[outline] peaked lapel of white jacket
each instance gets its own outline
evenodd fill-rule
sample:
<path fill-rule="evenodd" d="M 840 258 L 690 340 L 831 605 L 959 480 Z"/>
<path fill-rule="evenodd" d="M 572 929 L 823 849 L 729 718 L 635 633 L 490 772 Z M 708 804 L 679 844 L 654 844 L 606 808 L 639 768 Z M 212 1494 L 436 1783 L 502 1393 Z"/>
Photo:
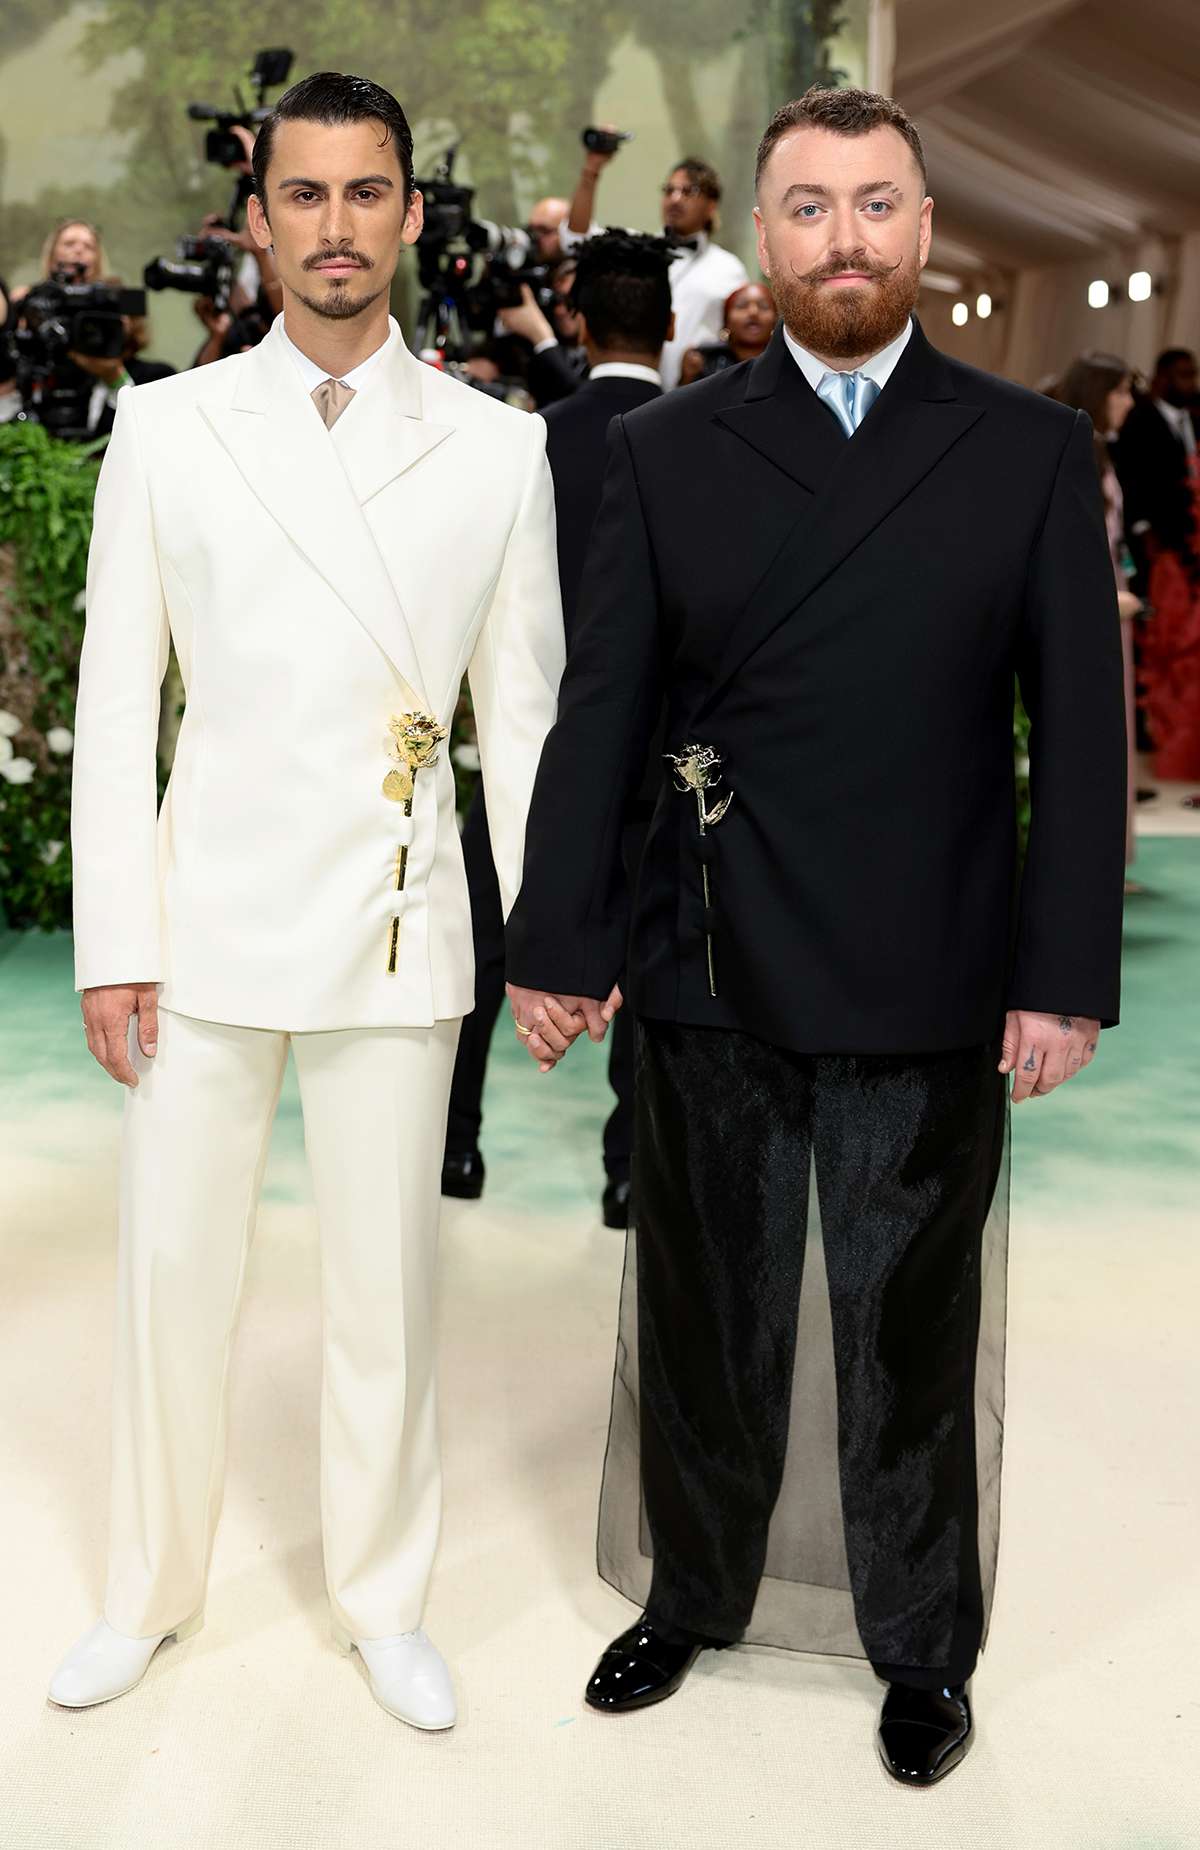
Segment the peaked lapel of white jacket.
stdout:
<path fill-rule="evenodd" d="M 278 321 L 257 349 L 244 358 L 230 404 L 202 407 L 202 412 L 252 490 L 293 543 L 383 651 L 416 706 L 428 710 L 420 661 L 404 607 L 370 530 L 361 504 L 449 436 L 451 427 L 426 424 L 421 418 L 420 362 L 409 355 L 396 328 L 366 391 L 348 406 L 332 432 L 327 430 L 279 336 Z"/>

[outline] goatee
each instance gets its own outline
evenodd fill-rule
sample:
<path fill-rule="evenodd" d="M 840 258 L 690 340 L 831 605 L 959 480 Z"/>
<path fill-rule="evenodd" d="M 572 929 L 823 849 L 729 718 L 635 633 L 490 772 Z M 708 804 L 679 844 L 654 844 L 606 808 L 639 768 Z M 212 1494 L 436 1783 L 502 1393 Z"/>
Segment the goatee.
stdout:
<path fill-rule="evenodd" d="M 801 275 L 789 268 L 771 273 L 771 286 L 787 329 L 801 346 L 824 358 L 851 359 L 877 352 L 901 334 L 915 305 L 920 287 L 920 267 L 916 257 L 889 267 L 871 261 L 863 251 L 846 254 L 835 253 L 817 269 Z M 869 279 L 859 284 L 826 285 L 825 279 L 852 272 L 861 273 Z"/>
<path fill-rule="evenodd" d="M 350 319 L 361 313 L 388 291 L 378 290 L 364 296 L 351 296 L 344 288 L 334 287 L 329 295 L 323 298 L 314 297 L 296 291 L 300 300 L 317 315 L 330 320 Z"/>

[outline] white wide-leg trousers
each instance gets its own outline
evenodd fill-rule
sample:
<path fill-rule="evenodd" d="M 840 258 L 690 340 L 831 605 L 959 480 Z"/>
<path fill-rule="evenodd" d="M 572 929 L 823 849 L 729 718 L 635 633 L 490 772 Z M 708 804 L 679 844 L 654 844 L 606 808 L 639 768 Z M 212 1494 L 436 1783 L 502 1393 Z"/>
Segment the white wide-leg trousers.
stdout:
<path fill-rule="evenodd" d="M 125 1106 L 120 1197 L 109 1570 L 104 1617 L 129 1637 L 164 1633 L 201 1611 L 223 1490 L 229 1362 L 270 1133 L 291 1043 L 295 1055 L 320 1233 L 323 1312 L 321 1507 L 326 1579 L 334 1617 L 355 1637 L 382 1638 L 418 1627 L 440 1526 L 440 1478 L 434 1379 L 434 1282 L 444 1135 L 459 1020 L 424 1029 L 374 1029 L 288 1034 L 219 1025 L 163 1011 L 156 1056 L 132 1055 L 141 1080 Z"/>

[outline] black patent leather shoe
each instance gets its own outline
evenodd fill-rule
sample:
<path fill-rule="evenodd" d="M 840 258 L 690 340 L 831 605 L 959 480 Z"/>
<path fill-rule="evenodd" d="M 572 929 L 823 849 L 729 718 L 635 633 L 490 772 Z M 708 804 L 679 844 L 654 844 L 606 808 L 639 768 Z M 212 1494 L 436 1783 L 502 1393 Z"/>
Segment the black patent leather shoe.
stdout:
<path fill-rule="evenodd" d="M 937 1691 L 924 1691 L 893 1683 L 884 1702 L 876 1739 L 885 1770 L 900 1783 L 911 1786 L 927 1786 L 937 1782 L 958 1766 L 965 1756 L 974 1737 L 972 1712 L 964 1684 Z"/>
<path fill-rule="evenodd" d="M 614 1640 L 602 1655 L 585 1691 L 585 1702 L 594 1709 L 612 1714 L 643 1708 L 668 1698 L 678 1689 L 704 1646 L 699 1643 L 673 1643 L 660 1636 L 645 1617 Z"/>
<path fill-rule="evenodd" d="M 608 1228 L 627 1230 L 629 1223 L 631 1185 L 629 1180 L 614 1180 L 610 1179 L 605 1188 L 602 1199 L 602 1209 L 603 1223 Z"/>
<path fill-rule="evenodd" d="M 479 1150 L 462 1153 L 445 1153 L 441 1181 L 441 1195 L 450 1197 L 473 1200 L 480 1198 L 483 1191 L 486 1172 L 483 1159 Z"/>

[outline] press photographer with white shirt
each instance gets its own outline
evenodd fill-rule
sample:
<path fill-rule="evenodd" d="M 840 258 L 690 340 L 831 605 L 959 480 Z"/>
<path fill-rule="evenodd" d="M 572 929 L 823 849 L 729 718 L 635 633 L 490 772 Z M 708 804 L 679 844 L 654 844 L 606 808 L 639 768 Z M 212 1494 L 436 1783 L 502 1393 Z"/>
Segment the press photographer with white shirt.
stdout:
<path fill-rule="evenodd" d="M 661 226 L 678 251 L 670 270 L 675 333 L 663 350 L 661 372 L 665 391 L 678 385 L 682 358 L 687 349 L 719 339 L 725 301 L 733 290 L 749 279 L 741 259 L 714 241 L 722 188 L 716 170 L 704 160 L 688 157 L 677 162 L 661 186 Z M 621 146 L 611 125 L 585 131 L 585 158 L 560 237 L 565 251 L 576 250 L 586 237 L 601 229 L 594 215 L 599 178 Z"/>

